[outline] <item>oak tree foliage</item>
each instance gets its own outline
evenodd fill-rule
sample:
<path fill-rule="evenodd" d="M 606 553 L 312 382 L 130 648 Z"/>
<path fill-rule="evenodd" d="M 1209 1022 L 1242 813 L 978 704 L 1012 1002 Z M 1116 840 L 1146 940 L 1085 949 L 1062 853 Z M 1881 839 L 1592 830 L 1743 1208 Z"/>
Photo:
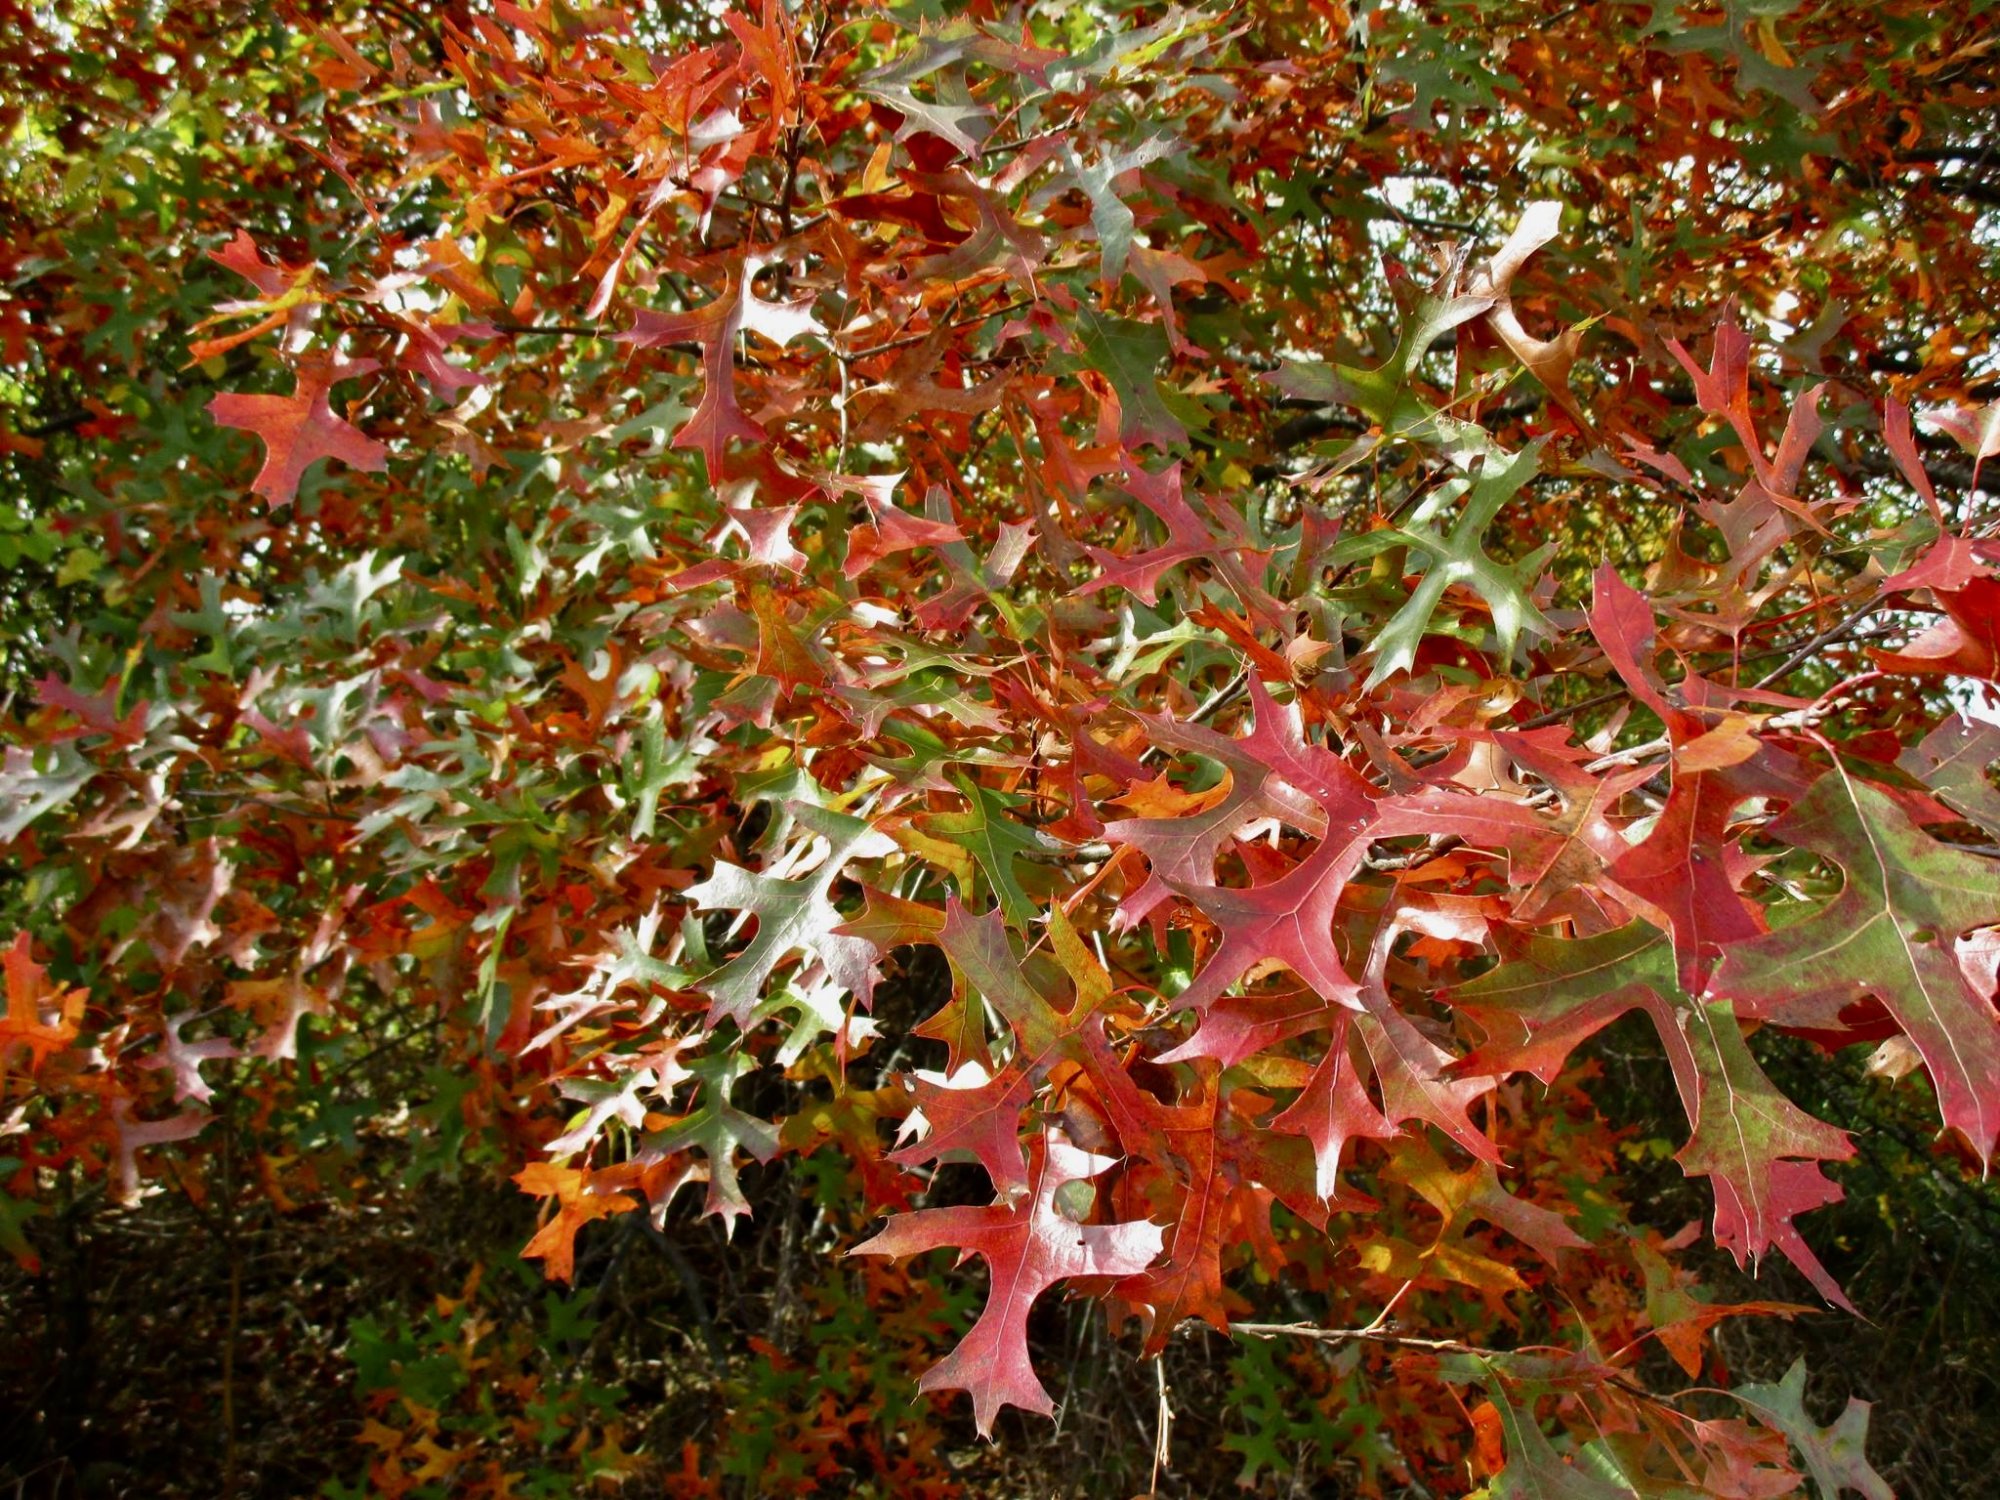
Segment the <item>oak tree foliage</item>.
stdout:
<path fill-rule="evenodd" d="M 45 43 L 6 60 L 0 330 L 7 950 L 0 1236 L 17 1255 L 49 1196 L 94 1184 L 123 1201 L 193 1172 L 234 1116 L 313 1120 L 324 1064 L 370 1015 L 441 1049 L 454 1144 L 546 1204 L 528 1254 L 561 1280 L 603 1219 L 750 1215 L 745 1174 L 821 1153 L 845 1163 L 847 1203 L 809 1252 L 981 1263 L 984 1309 L 921 1384 L 967 1394 L 982 1435 L 1005 1405 L 1050 1412 L 1052 1371 L 1029 1343 L 1037 1299 L 1092 1297 L 1141 1359 L 1190 1328 L 1362 1348 L 1379 1437 L 1356 1462 L 1363 1489 L 1588 1497 L 1881 1493 L 1859 1405 L 1826 1430 L 1803 1407 L 1804 1371 L 1702 1407 L 1687 1387 L 1729 1385 L 1708 1340 L 1719 1319 L 1803 1310 L 1714 1300 L 1684 1262 L 1707 1239 L 1750 1269 L 1780 1257 L 1847 1309 L 1814 1231 L 1861 1125 L 1788 1099 L 1760 1057 L 1769 1034 L 1874 1049 L 1879 1073 L 1935 1095 L 1940 1171 L 1983 1170 L 2000 1140 L 2000 728 L 2000 405 L 1993 404 L 1996 53 L 1984 4 L 1671 3 L 783 4 L 633 9 L 493 3 L 278 8 L 118 42 L 123 6 L 0 7 Z M 1698 1230 L 1642 1222 L 1620 1198 L 1622 1122 L 1598 1104 L 1593 1036 L 1637 1011 L 1686 1118 L 1674 1159 L 1713 1206 Z M 308 1151 L 270 1152 L 249 1188 L 295 1202 L 326 1191 Z"/>

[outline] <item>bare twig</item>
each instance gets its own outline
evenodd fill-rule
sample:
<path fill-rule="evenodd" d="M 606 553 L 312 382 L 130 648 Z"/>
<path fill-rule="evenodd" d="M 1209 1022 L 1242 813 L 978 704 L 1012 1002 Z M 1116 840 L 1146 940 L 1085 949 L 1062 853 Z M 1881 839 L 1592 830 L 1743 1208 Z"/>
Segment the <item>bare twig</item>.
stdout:
<path fill-rule="evenodd" d="M 1238 670 L 1232 679 L 1195 709 L 1185 722 L 1192 723 L 1204 722 L 1233 702 L 1247 690 L 1248 667 Z"/>
<path fill-rule="evenodd" d="M 1258 1338 L 1294 1337 L 1329 1345 L 1363 1342 L 1442 1353 L 1459 1353 L 1478 1357 L 1505 1358 L 1515 1352 L 1470 1345 L 1458 1340 L 1426 1338 L 1398 1333 L 1385 1328 L 1327 1329 L 1311 1323 L 1231 1323 L 1231 1332 Z"/>
<path fill-rule="evenodd" d="M 1034 298 L 1025 298 L 950 321 L 940 327 L 894 339 L 862 349 L 846 352 L 837 350 L 832 351 L 836 359 L 845 364 L 920 344 L 943 331 L 951 331 L 974 325 L 1034 305 Z"/>
<path fill-rule="evenodd" d="M 1510 727 L 1523 731 L 1544 727 L 1557 723 L 1573 715 L 1615 702 L 1628 696 L 1628 689 L 1620 685 L 1564 706 L 1542 712 Z"/>
<path fill-rule="evenodd" d="M 1371 871 L 1380 872 L 1400 871 L 1418 867 L 1464 844 L 1464 839 L 1456 835 L 1432 836 L 1418 849 L 1369 857 L 1364 860 L 1364 867 Z"/>
<path fill-rule="evenodd" d="M 1753 689 L 1761 689 L 1781 680 L 1823 648 L 1839 641 L 1869 616 L 1880 608 L 1879 601 L 1871 599 L 1868 604 L 1813 637 L 1788 655 L 1780 665 L 1753 683 Z"/>
<path fill-rule="evenodd" d="M 1162 1355 L 1154 1358 L 1158 1400 L 1152 1470 L 1148 1492 L 1149 1496 L 1158 1496 L 1160 1475 L 1170 1467 L 1171 1432 L 1174 1416 Z"/>
<path fill-rule="evenodd" d="M 1391 1348 L 1401 1348 L 1441 1354 L 1458 1354 L 1482 1360 L 1507 1361 L 1530 1351 L 1524 1349 L 1506 1350 L 1468 1344 L 1460 1340 L 1431 1338 L 1402 1334 L 1381 1326 L 1382 1315 L 1375 1322 L 1364 1328 L 1330 1329 L 1308 1322 L 1282 1323 L 1231 1323 L 1231 1332 L 1263 1339 L 1294 1337 L 1325 1346 L 1365 1342 Z M 1600 1382 L 1646 1402 L 1658 1402 L 1662 1399 L 1613 1370 L 1600 1368 L 1595 1373 Z"/>
<path fill-rule="evenodd" d="M 542 324 L 527 324 L 511 322 L 497 322 L 489 324 L 497 333 L 516 335 L 545 335 L 590 338 L 612 338 L 618 330 L 606 325 Z"/>

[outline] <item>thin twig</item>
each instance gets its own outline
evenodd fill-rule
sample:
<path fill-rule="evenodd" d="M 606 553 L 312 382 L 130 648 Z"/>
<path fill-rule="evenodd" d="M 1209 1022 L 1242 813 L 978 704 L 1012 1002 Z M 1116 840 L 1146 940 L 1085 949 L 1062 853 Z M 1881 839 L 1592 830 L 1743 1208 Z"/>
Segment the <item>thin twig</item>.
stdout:
<path fill-rule="evenodd" d="M 951 331 L 970 326 L 1035 305 L 1035 298 L 1026 298 L 972 314 L 920 333 L 911 334 L 862 349 L 849 352 L 833 351 L 835 358 L 845 364 L 920 344 L 944 331 Z"/>
<path fill-rule="evenodd" d="M 1213 694 L 1198 707 L 1185 722 L 1192 723 L 1201 723 L 1213 716 L 1247 690 L 1248 667 L 1238 670 L 1231 680 Z"/>
<path fill-rule="evenodd" d="M 1459 1340 L 1426 1338 L 1374 1328 L 1327 1329 L 1311 1323 L 1232 1323 L 1229 1331 L 1267 1340 L 1276 1337 L 1296 1337 L 1322 1344 L 1336 1345 L 1355 1342 L 1364 1342 L 1443 1353 L 1459 1353 L 1477 1357 L 1506 1358 L 1515 1352 L 1470 1345 Z"/>
<path fill-rule="evenodd" d="M 1872 603 L 1853 615 L 1821 632 L 1795 648 L 1780 646 L 1742 659 L 1752 661 L 1787 651 L 1791 653 L 1781 665 L 1752 685 L 1753 690 L 1761 689 L 1781 679 L 1823 648 L 1848 637 L 1853 627 L 1881 607 L 1878 603 Z M 1608 705 L 1629 696 L 1629 689 L 1620 684 L 1570 704 L 1544 711 L 1507 727 L 1523 731 L 1546 727 L 1591 709 Z"/>
<path fill-rule="evenodd" d="M 1247 690 L 1249 667 L 1241 668 L 1227 683 L 1213 693 L 1182 722 L 1191 724 L 1203 722 L 1218 713 Z M 1149 746 L 1139 757 L 1142 764 L 1166 753 L 1162 746 L 1155 744 Z"/>
<path fill-rule="evenodd" d="M 1170 1465 L 1171 1430 L 1174 1418 L 1164 1366 L 1164 1355 L 1154 1358 L 1158 1400 L 1152 1470 L 1148 1493 L 1150 1498 L 1158 1496 L 1160 1476 Z"/>
<path fill-rule="evenodd" d="M 1483 1360 L 1505 1361 L 1522 1355 L 1526 1350 L 1505 1350 L 1467 1344 L 1461 1340 L 1426 1338 L 1398 1333 L 1372 1325 L 1364 1328 L 1328 1329 L 1308 1322 L 1290 1323 L 1232 1323 L 1229 1331 L 1259 1338 L 1296 1337 L 1318 1344 L 1334 1346 L 1362 1342 L 1434 1353 L 1459 1354 Z M 1599 1366 L 1595 1378 L 1641 1400 L 1656 1402 L 1661 1399 L 1618 1373 Z"/>
<path fill-rule="evenodd" d="M 507 322 L 498 322 L 487 325 L 500 333 L 516 335 L 546 335 L 591 338 L 613 338 L 618 330 L 602 325 L 549 324 L 545 325 Z"/>
<path fill-rule="evenodd" d="M 1373 872 L 1403 871 L 1423 865 L 1463 845 L 1466 840 L 1456 835 L 1440 835 L 1429 838 L 1423 846 L 1413 850 L 1364 858 L 1364 867 Z"/>
<path fill-rule="evenodd" d="M 221 1356 L 220 1418 L 223 1431 L 223 1468 L 221 1491 L 226 1500 L 234 1500 L 239 1492 L 240 1453 L 236 1412 L 236 1359 L 243 1309 L 243 1259 L 239 1237 L 236 1169 L 236 1080 L 234 1067 L 224 1088 L 222 1173 L 224 1202 L 221 1207 L 222 1241 L 228 1264 L 228 1304 Z"/>
<path fill-rule="evenodd" d="M 1618 701 L 1628 695 L 1628 689 L 1620 685 L 1571 704 L 1542 712 L 1510 727 L 1523 732 L 1555 724 L 1573 715 Z"/>
<path fill-rule="evenodd" d="M 1781 680 L 1824 647 L 1835 643 L 1881 607 L 1879 601 L 1871 599 L 1869 603 L 1814 637 L 1788 655 L 1782 663 L 1753 684 L 1753 689 L 1761 689 Z"/>

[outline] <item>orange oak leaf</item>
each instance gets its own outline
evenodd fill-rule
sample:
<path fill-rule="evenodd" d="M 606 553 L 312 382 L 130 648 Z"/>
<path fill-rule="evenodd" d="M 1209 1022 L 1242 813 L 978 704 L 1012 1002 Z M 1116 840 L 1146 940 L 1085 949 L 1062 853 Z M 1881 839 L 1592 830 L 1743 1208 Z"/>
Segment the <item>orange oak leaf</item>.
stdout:
<path fill-rule="evenodd" d="M 266 458 L 251 487 L 274 507 L 292 503 L 305 470 L 321 458 L 336 458 L 354 469 L 380 473 L 386 466 L 387 446 L 364 435 L 333 410 L 328 397 L 336 382 L 373 372 L 379 363 L 370 359 L 343 361 L 320 355 L 301 360 L 295 372 L 295 388 L 291 395 L 224 393 L 213 398 L 206 408 L 219 424 L 251 432 L 265 444 Z"/>
<path fill-rule="evenodd" d="M 574 1278 L 574 1236 L 590 1221 L 637 1209 L 638 1203 L 623 1192 L 598 1192 L 591 1171 L 534 1161 L 512 1179 L 528 1193 L 556 1200 L 556 1212 L 538 1231 L 522 1251 L 523 1257 L 543 1259 L 549 1277 L 567 1282 Z"/>
<path fill-rule="evenodd" d="M 32 959 L 28 933 L 19 932 L 0 960 L 4 967 L 7 995 L 6 1015 L 0 1018 L 0 1077 L 4 1077 L 5 1068 L 19 1051 L 26 1050 L 30 1074 L 39 1070 L 48 1057 L 64 1048 L 76 1037 L 86 998 L 86 991 L 49 985 L 46 970 Z"/>

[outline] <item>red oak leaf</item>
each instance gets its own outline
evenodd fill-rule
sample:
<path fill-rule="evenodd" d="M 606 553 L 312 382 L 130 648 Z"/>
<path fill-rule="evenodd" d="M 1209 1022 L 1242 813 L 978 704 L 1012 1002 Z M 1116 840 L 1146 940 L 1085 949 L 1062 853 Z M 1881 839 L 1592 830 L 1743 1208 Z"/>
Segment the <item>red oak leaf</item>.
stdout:
<path fill-rule="evenodd" d="M 114 1144 L 115 1201 L 127 1204 L 136 1202 L 140 1195 L 141 1179 L 138 1153 L 145 1148 L 190 1139 L 199 1134 L 212 1116 L 200 1111 L 187 1111 L 159 1121 L 136 1121 L 132 1118 L 134 1103 L 130 1098 L 120 1097 L 113 1100 L 110 1110 Z"/>
<path fill-rule="evenodd" d="M 1215 507 L 1227 534 L 1219 537 L 1183 495 L 1182 467 L 1178 462 L 1155 474 L 1126 458 L 1125 486 L 1165 527 L 1168 539 L 1160 546 L 1135 555 L 1093 546 L 1086 549 L 1101 568 L 1100 574 L 1076 591 L 1085 595 L 1116 585 L 1150 605 L 1156 602 L 1160 579 L 1168 570 L 1186 561 L 1203 560 L 1211 564 L 1248 607 L 1261 607 L 1275 616 L 1279 607 L 1253 579 L 1263 573 L 1269 555 L 1257 550 L 1236 512 L 1226 507 Z"/>
<path fill-rule="evenodd" d="M 1356 873 L 1366 852 L 1366 844 L 1328 839 L 1300 864 L 1274 881 L 1244 889 L 1196 884 L 1180 888 L 1196 907 L 1222 929 L 1222 941 L 1194 981 L 1177 999 L 1181 1006 L 1201 1010 L 1255 966 L 1272 958 L 1281 961 L 1329 1002 L 1358 1007 L 1359 988 L 1342 966 L 1331 939 L 1334 912 L 1347 881 Z"/>
<path fill-rule="evenodd" d="M 191 1099 L 206 1104 L 213 1096 L 213 1090 L 198 1070 L 203 1062 L 234 1059 L 241 1054 L 228 1039 L 219 1037 L 190 1042 L 182 1037 L 182 1029 L 197 1013 L 190 1011 L 167 1017 L 159 1051 L 141 1060 L 138 1066 L 147 1070 L 170 1070 L 173 1076 L 175 1103 Z"/>
<path fill-rule="evenodd" d="M 279 296 L 297 281 L 300 272 L 309 268 L 274 264 L 265 261 L 254 239 L 245 231 L 239 228 L 228 244 L 221 249 L 208 251 L 209 259 L 247 278 L 268 297 Z"/>
<path fill-rule="evenodd" d="M 891 1153 L 888 1159 L 900 1165 L 915 1165 L 938 1158 L 950 1151 L 968 1151 L 987 1171 L 997 1193 L 1007 1199 L 1026 1188 L 1019 1137 L 1023 1113 L 1034 1093 L 1033 1081 L 1017 1061 L 993 1077 L 975 1062 L 967 1062 L 951 1075 L 917 1072 L 913 1108 L 905 1129 L 919 1138 Z"/>
<path fill-rule="evenodd" d="M 1712 726 L 1701 715 L 1671 701 L 1653 666 L 1654 620 L 1651 605 L 1606 565 L 1597 570 L 1589 619 L 1591 631 L 1635 699 L 1652 709 L 1664 723 L 1675 755 L 1668 800 L 1651 832 L 1612 863 L 1610 874 L 1616 885 L 1644 904 L 1671 931 L 1684 985 L 1698 994 L 1716 957 L 1731 944 L 1757 937 L 1765 927 L 1757 908 L 1738 892 L 1738 882 L 1749 870 L 1728 834 L 1734 809 L 1748 796 L 1770 788 L 1747 783 L 1748 770 L 1698 757 L 1684 762 L 1683 753 L 1710 734 Z M 1681 686 L 1698 688 L 1701 680 L 1690 676 Z"/>
<path fill-rule="evenodd" d="M 1070 1183 L 1088 1180 L 1114 1165 L 1113 1159 L 1083 1153 L 1053 1129 L 1031 1145 L 1030 1192 L 1020 1204 L 926 1209 L 892 1217 L 880 1232 L 848 1253 L 901 1257 L 947 1247 L 985 1259 L 991 1276 L 987 1304 L 964 1341 L 919 1380 L 920 1390 L 957 1389 L 971 1393 L 979 1434 L 990 1437 L 999 1409 L 1006 1404 L 1047 1415 L 1055 1404 L 1033 1370 L 1027 1345 L 1027 1320 L 1035 1300 L 1058 1282 L 1077 1277 L 1132 1276 L 1144 1271 L 1162 1250 L 1162 1228 L 1142 1220 L 1101 1226 L 1079 1224 L 1064 1216 L 1055 1203 L 1059 1189 Z"/>
<path fill-rule="evenodd" d="M 1316 1166 L 1315 1186 L 1320 1198 L 1331 1199 L 1337 1195 L 1340 1161 L 1348 1142 L 1358 1139 L 1389 1140 L 1398 1134 L 1397 1128 L 1369 1098 L 1349 1042 L 1351 1023 L 1348 1013 L 1338 1011 L 1332 1015 L 1326 1051 L 1297 1099 L 1271 1122 L 1271 1128 L 1304 1136 L 1313 1146 Z"/>
<path fill-rule="evenodd" d="M 1734 500 L 1725 505 L 1704 501 L 1700 511 L 1731 537 L 1733 560 L 1741 566 L 1775 546 L 1792 529 L 1793 518 L 1821 532 L 1826 526 L 1814 507 L 1796 493 L 1806 459 L 1824 427 L 1817 410 L 1825 384 L 1807 389 L 1792 406 L 1776 454 L 1767 456 L 1750 403 L 1749 374 L 1751 340 L 1737 322 L 1734 307 L 1726 309 L 1715 333 L 1710 370 L 1702 371 L 1678 340 L 1667 340 L 1667 346 L 1692 378 L 1698 405 L 1706 413 L 1727 418 L 1749 462 L 1753 474 Z"/>
<path fill-rule="evenodd" d="M 632 329 L 617 338 L 640 349 L 691 342 L 699 347 L 704 377 L 703 395 L 695 411 L 671 442 L 675 448 L 692 448 L 703 454 L 710 480 L 720 480 L 728 441 L 760 442 L 766 437 L 765 430 L 743 412 L 737 401 L 735 382 L 735 348 L 739 331 L 753 332 L 782 348 L 802 333 L 819 331 L 808 301 L 773 303 L 758 297 L 751 286 L 763 262 L 748 256 L 718 297 L 691 311 L 665 313 L 640 308 Z"/>
<path fill-rule="evenodd" d="M 375 360 L 341 361 L 322 355 L 302 359 L 295 372 L 295 389 L 291 395 L 224 393 L 213 398 L 206 408 L 219 424 L 251 432 L 266 445 L 266 458 L 251 487 L 274 507 L 292 503 L 304 472 L 316 459 L 336 458 L 354 469 L 379 473 L 386 467 L 386 446 L 365 436 L 332 409 L 328 397 L 334 383 L 372 372 L 379 366 Z"/>
<path fill-rule="evenodd" d="M 1144 1197 L 1158 1201 L 1175 1219 L 1167 1256 L 1160 1264 L 1121 1282 L 1114 1290 L 1119 1298 L 1151 1311 L 1145 1349 L 1158 1354 L 1177 1327 L 1188 1318 L 1200 1318 L 1226 1333 L 1231 1312 L 1244 1307 L 1244 1300 L 1223 1285 L 1224 1258 L 1237 1244 L 1269 1242 L 1272 1187 L 1259 1180 L 1270 1174 L 1270 1163 L 1255 1149 L 1257 1133 L 1230 1129 L 1232 1114 L 1242 1108 L 1241 1098 L 1220 1084 L 1220 1069 L 1209 1063 L 1196 1068 L 1195 1088 L 1178 1105 L 1164 1106 L 1143 1093 L 1138 1094 L 1157 1145 L 1148 1155 L 1153 1180 Z M 1183 1172 L 1173 1172 L 1160 1158 L 1169 1153 L 1180 1162 Z"/>
<path fill-rule="evenodd" d="M 22 931 L 0 958 L 3 963 L 7 994 L 6 1016 L 0 1018 L 0 1081 L 18 1048 L 27 1052 L 29 1073 L 37 1071 L 49 1056 L 64 1049 L 76 1037 L 88 992 L 81 989 L 66 989 L 48 984 L 46 970 L 32 959 L 28 932 Z"/>
<path fill-rule="evenodd" d="M 640 1205 L 624 1192 L 600 1192 L 590 1171 L 533 1161 L 512 1179 L 528 1193 L 556 1200 L 557 1210 L 522 1251 L 524 1257 L 543 1259 L 548 1276 L 567 1282 L 574 1276 L 574 1240 L 579 1230 L 592 1220 L 634 1210 Z"/>
<path fill-rule="evenodd" d="M 1144 819 L 1106 825 L 1113 841 L 1131 843 L 1168 867 L 1155 872 L 1165 888 L 1180 893 L 1222 929 L 1222 942 L 1178 1001 L 1185 1007 L 1204 1011 L 1244 974 L 1269 958 L 1281 961 L 1329 1002 L 1358 1008 L 1357 987 L 1341 966 L 1331 938 L 1334 912 L 1341 894 L 1367 854 L 1374 803 L 1373 789 L 1335 755 L 1304 740 L 1297 705 L 1281 710 L 1253 674 L 1249 684 L 1255 716 L 1252 734 L 1234 741 L 1186 726 L 1148 725 L 1170 741 L 1177 735 L 1202 753 L 1212 754 L 1244 781 L 1244 789 L 1195 819 Z M 1243 818 L 1254 812 L 1275 813 L 1308 831 L 1327 835 L 1305 859 L 1274 879 L 1244 889 L 1215 884 L 1213 859 Z M 1133 898 L 1140 910 L 1120 913 L 1131 922 L 1158 900 L 1150 883 Z M 1192 832 L 1173 826 L 1196 821 Z"/>
<path fill-rule="evenodd" d="M 1066 1009 L 1055 1004 L 1029 976 L 998 908 L 973 919 L 953 897 L 937 940 L 965 987 L 975 992 L 1010 1025 L 1015 1045 L 1013 1059 L 974 1101 L 938 1101 L 954 1127 L 972 1132 L 953 1141 L 976 1151 L 1003 1192 L 1008 1190 L 1007 1155 L 994 1120 L 982 1126 L 966 1116 L 978 1113 L 982 1102 L 1004 1086 L 1008 1097 L 1028 1098 L 1027 1087 L 1039 1088 L 1059 1066 L 1065 1071 L 1065 1088 L 1073 1093 L 1081 1087 L 1105 1125 L 1126 1151 L 1157 1154 L 1167 1150 L 1147 1096 L 1133 1083 L 1104 1035 L 1097 1008 L 1110 990 L 1106 976 L 1078 973 L 1088 963 L 1077 944 L 1066 965 L 1076 980 L 1076 998 Z M 923 1034 L 946 1038 L 972 1019 L 963 995 L 946 1008 L 953 1015 L 946 1024 L 926 1027 Z M 1059 955 L 1075 941 L 1062 919 L 1054 917 L 1050 926 Z M 976 1048 L 961 1043 L 958 1055 L 969 1056 Z"/>
<path fill-rule="evenodd" d="M 1934 589 L 1934 598 L 1947 617 L 1898 651 L 1871 650 L 1870 654 L 1879 670 L 1919 676 L 1964 676 L 2000 681 L 2000 579 L 1977 576 L 1958 589 Z"/>
<path fill-rule="evenodd" d="M 1325 830 L 1325 813 L 1308 792 L 1344 771 L 1327 752 L 1305 745 L 1298 705 L 1278 706 L 1253 674 L 1249 685 L 1254 717 L 1250 735 L 1232 739 L 1195 723 L 1182 723 L 1165 716 L 1139 718 L 1153 744 L 1165 749 L 1188 751 L 1216 761 L 1230 772 L 1226 795 L 1205 798 L 1200 807 L 1172 806 L 1170 816 L 1145 816 L 1114 821 L 1105 825 L 1106 838 L 1140 849 L 1152 866 L 1152 877 L 1120 905 L 1119 923 L 1134 926 L 1173 892 L 1172 881 L 1204 884 L 1213 881 L 1216 856 L 1245 822 L 1273 816 L 1315 835 Z M 1125 800 L 1149 805 L 1171 800 L 1137 790 Z"/>
<path fill-rule="evenodd" d="M 1920 414 L 1926 423 L 1950 435 L 1974 458 L 1973 486 L 1978 486 L 1979 467 L 1987 459 L 2000 453 L 2000 400 L 1981 407 L 1935 408 Z"/>

